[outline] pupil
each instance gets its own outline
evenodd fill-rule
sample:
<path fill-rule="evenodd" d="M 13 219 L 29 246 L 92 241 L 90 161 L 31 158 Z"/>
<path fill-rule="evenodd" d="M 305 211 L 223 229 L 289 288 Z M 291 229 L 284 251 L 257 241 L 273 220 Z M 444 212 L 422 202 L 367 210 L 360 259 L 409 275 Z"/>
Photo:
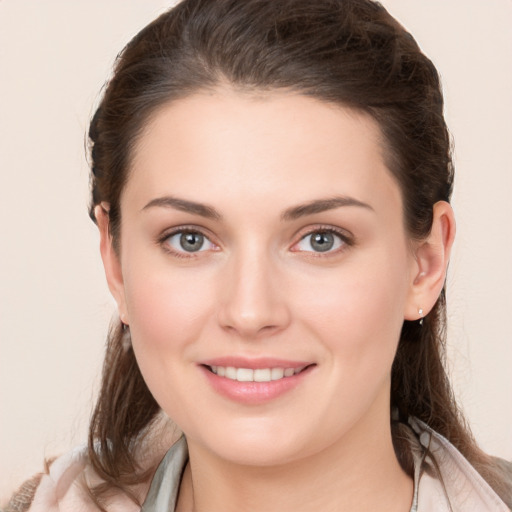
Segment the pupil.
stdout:
<path fill-rule="evenodd" d="M 324 252 L 329 250 L 333 247 L 334 243 L 334 236 L 330 233 L 317 233 L 312 236 L 311 244 L 314 250 L 320 252 Z"/>
<path fill-rule="evenodd" d="M 203 234 L 195 233 L 183 233 L 180 238 L 180 244 L 182 248 L 186 251 L 190 252 L 194 252 L 200 250 L 203 244 L 204 240 Z"/>

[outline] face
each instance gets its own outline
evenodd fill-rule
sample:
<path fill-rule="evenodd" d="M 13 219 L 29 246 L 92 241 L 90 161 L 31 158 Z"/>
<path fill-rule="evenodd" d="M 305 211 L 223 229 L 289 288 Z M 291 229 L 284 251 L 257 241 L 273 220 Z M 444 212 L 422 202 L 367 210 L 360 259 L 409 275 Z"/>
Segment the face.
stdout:
<path fill-rule="evenodd" d="M 361 435 L 377 435 L 389 421 L 390 371 L 406 309 L 411 307 L 410 291 L 416 266 L 404 228 L 401 194 L 385 163 L 377 124 L 366 115 L 296 94 L 274 93 L 258 96 L 225 90 L 210 94 L 197 94 L 162 107 L 147 125 L 136 147 L 129 178 L 121 199 L 122 224 L 118 276 L 113 287 L 123 318 L 130 324 L 133 345 L 142 374 L 158 403 L 186 434 L 189 443 L 227 460 L 248 464 L 278 464 L 346 445 Z"/>

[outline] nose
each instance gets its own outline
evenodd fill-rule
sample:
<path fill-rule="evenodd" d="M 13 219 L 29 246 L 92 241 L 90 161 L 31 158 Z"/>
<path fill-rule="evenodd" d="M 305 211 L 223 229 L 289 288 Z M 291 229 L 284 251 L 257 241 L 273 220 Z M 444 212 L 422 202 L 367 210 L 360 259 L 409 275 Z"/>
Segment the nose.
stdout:
<path fill-rule="evenodd" d="M 218 319 L 223 329 L 231 331 L 246 339 L 255 338 L 276 333 L 286 328 L 291 320 L 286 291 L 276 265 L 269 256 L 255 251 L 246 251 L 250 254 L 234 255 L 226 269 L 221 287 L 218 315 Z"/>

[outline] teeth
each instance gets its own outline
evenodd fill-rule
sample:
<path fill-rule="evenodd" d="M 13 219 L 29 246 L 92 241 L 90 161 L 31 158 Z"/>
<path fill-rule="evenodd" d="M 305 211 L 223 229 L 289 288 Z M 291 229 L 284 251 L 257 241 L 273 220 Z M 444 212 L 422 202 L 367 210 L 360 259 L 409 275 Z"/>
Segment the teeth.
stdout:
<path fill-rule="evenodd" d="M 306 367 L 294 368 L 274 368 L 252 369 L 216 366 L 210 366 L 211 371 L 221 377 L 227 378 L 231 380 L 236 380 L 240 382 L 268 382 L 290 377 L 301 372 Z"/>
<path fill-rule="evenodd" d="M 284 369 L 282 368 L 272 368 L 271 373 L 271 379 L 274 380 L 278 380 L 284 377 Z"/>
<path fill-rule="evenodd" d="M 254 381 L 254 370 L 251 369 L 239 368 L 236 371 L 236 380 L 242 382 L 249 382 Z"/>
<path fill-rule="evenodd" d="M 271 370 L 269 369 L 258 369 L 254 370 L 254 381 L 257 382 L 266 382 L 271 381 Z"/>
<path fill-rule="evenodd" d="M 230 379 L 233 380 L 237 380 L 237 372 L 236 368 L 232 367 L 226 367 L 225 370 L 225 377 Z"/>

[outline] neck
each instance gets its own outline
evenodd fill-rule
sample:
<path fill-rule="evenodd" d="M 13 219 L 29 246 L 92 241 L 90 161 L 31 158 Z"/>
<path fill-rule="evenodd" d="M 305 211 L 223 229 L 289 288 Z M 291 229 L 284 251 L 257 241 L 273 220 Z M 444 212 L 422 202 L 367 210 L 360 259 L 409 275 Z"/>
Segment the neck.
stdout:
<path fill-rule="evenodd" d="M 383 510 L 406 512 L 410 510 L 413 491 L 413 481 L 401 469 L 394 452 L 388 420 L 385 426 L 377 430 L 372 428 L 372 432 L 360 425 L 345 436 L 340 443 L 312 456 L 283 465 L 262 467 L 242 466 L 219 459 L 189 441 L 190 461 L 183 478 L 177 510 L 181 512 L 233 512 L 243 510 L 249 512 L 275 512 L 279 511 L 310 512 L 321 510 L 325 512 L 354 512 L 364 510 Z"/>

